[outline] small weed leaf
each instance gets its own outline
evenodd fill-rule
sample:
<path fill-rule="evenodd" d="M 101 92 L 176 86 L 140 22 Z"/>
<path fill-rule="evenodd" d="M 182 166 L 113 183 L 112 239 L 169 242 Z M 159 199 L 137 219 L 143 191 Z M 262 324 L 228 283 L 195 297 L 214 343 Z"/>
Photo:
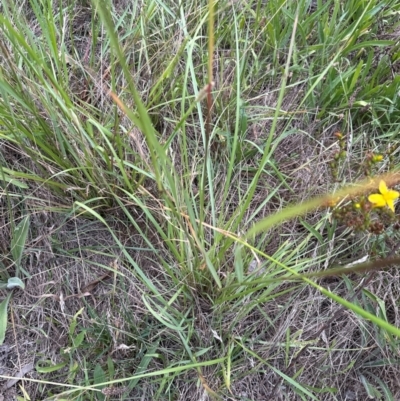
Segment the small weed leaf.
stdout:
<path fill-rule="evenodd" d="M 69 336 L 72 338 L 74 334 L 77 324 L 77 318 L 81 315 L 84 310 L 84 308 L 81 308 L 74 316 L 71 322 L 69 329 Z"/>
<path fill-rule="evenodd" d="M 85 337 L 86 331 L 84 330 L 85 331 L 81 331 L 76 337 L 72 339 L 73 345 L 75 348 L 79 348 L 79 347 L 82 343 Z"/>

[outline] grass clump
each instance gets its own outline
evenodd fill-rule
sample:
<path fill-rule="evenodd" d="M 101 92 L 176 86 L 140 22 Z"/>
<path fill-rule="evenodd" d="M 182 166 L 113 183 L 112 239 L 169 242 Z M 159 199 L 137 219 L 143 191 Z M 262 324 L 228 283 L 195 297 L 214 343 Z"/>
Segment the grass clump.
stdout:
<path fill-rule="evenodd" d="M 1 375 L 5 395 L 22 399 L 74 399 L 78 400 L 139 399 L 289 399 L 315 400 L 398 399 L 398 354 L 397 272 L 390 267 L 398 260 L 397 215 L 393 195 L 400 180 L 397 167 L 398 81 L 394 73 L 398 56 L 398 4 L 392 1 L 316 2 L 249 1 L 239 2 L 194 0 L 186 4 L 167 1 L 116 2 L 22 1 L 1 3 L 0 113 L 2 202 L 2 238 L 0 328 L 5 363 Z M 15 235 L 16 227 L 24 227 L 24 235 Z"/>

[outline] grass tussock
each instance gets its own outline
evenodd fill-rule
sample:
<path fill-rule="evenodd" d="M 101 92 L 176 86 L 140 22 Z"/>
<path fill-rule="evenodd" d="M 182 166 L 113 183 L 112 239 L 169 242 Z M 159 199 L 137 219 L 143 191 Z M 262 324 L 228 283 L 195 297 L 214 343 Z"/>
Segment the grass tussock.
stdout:
<path fill-rule="evenodd" d="M 399 60 L 399 4 L 395 1 L 220 1 L 194 0 L 180 4 L 173 1 L 20 1 L 0 3 L 0 226 L 0 383 L 2 400 L 268 400 L 399 400 L 399 337 L 397 252 L 399 217 L 391 202 L 378 206 L 368 199 L 383 199 L 381 180 L 394 192 L 398 188 Z"/>

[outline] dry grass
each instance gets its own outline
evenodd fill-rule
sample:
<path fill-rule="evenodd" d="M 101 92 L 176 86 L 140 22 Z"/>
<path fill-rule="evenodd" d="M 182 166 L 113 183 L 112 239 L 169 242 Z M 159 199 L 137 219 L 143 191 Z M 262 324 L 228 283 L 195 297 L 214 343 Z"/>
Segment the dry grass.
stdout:
<path fill-rule="evenodd" d="M 376 80 L 372 68 L 379 52 L 372 52 L 371 71 L 351 89 L 348 85 L 361 57 L 358 49 L 346 51 L 328 73 L 322 73 L 336 55 L 330 36 L 343 46 L 344 27 L 323 38 L 316 22 L 329 16 L 337 18 L 337 6 L 370 29 L 375 28 L 357 7 L 330 2 L 325 11 L 298 9 L 303 26 L 291 67 L 287 91 L 281 92 L 290 35 L 286 28 L 297 9 L 287 2 L 282 9 L 276 1 L 218 4 L 214 72 L 216 82 L 211 154 L 204 149 L 206 105 L 192 102 L 205 81 L 207 63 L 205 18 L 206 2 L 194 1 L 183 11 L 174 2 L 114 2 L 112 6 L 114 24 L 131 73 L 162 147 L 175 135 L 164 154 L 156 154 L 162 174 L 158 182 L 149 137 L 113 101 L 110 90 L 128 107 L 138 110 L 108 32 L 93 5 L 62 3 L 52 8 L 56 40 L 66 59 L 57 62 L 48 44 L 36 3 L 19 2 L 20 16 L 12 15 L 17 32 L 23 19 L 42 53 L 35 61 L 45 60 L 65 94 L 35 83 L 34 67 L 30 70 L 1 22 L 0 35 L 10 55 L 0 62 L 0 83 L 8 82 L 33 101 L 26 108 L 4 89 L 0 94 L 1 164 L 7 173 L 0 204 L 1 280 L 15 273 L 10 245 L 15 227 L 26 213 L 32 216 L 21 267 L 30 273 L 25 290 L 14 290 L 9 306 L 8 330 L 0 351 L 0 401 L 22 400 L 25 392 L 33 400 L 165 400 L 329 400 L 400 399 L 398 338 L 323 295 L 319 289 L 302 282 L 273 281 L 291 267 L 298 272 L 318 271 L 362 257 L 381 258 L 397 249 L 396 233 L 375 237 L 336 226 L 325 207 L 256 235 L 252 243 L 263 255 L 245 248 L 239 256 L 239 241 L 229 241 L 229 235 L 244 235 L 254 222 L 360 178 L 367 152 L 385 152 L 394 143 L 399 114 L 388 88 L 396 81 L 383 65 Z M 320 279 L 318 284 L 398 328 L 398 276 L 396 268 L 364 276 L 360 274 Z M 340 165 L 340 182 L 333 180 L 331 164 L 339 148 L 334 132 L 346 132 L 347 155 Z M 395 17 L 381 9 L 379 36 L 392 35 L 384 21 Z M 388 157 L 373 174 L 395 168 Z M 263 166 L 264 154 L 272 130 L 271 154 Z M 260 169 L 253 196 L 247 196 Z M 62 25 L 59 6 L 68 10 Z M 16 117 L 8 118 L 10 98 Z M 371 109 L 359 108 L 357 102 L 369 102 Z M 237 154 L 232 157 L 234 138 L 238 140 Z M 397 55 L 397 35 L 390 48 Z M 154 377 L 136 378 L 138 374 L 154 373 Z M 320 75 L 322 84 L 309 89 Z M 304 37 L 313 39 L 306 47 Z"/>

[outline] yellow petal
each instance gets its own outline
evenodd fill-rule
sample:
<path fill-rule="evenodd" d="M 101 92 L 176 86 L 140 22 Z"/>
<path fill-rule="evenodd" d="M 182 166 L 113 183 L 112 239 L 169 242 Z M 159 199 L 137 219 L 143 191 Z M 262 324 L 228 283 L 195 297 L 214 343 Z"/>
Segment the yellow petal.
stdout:
<path fill-rule="evenodd" d="M 387 193 L 388 191 L 388 189 L 386 184 L 382 179 L 379 184 L 379 190 L 382 195 Z"/>
<path fill-rule="evenodd" d="M 371 194 L 368 198 L 369 201 L 374 204 L 375 207 L 384 207 L 386 204 L 387 203 L 385 199 L 382 195 L 378 194 Z"/>
<path fill-rule="evenodd" d="M 394 205 L 394 201 L 392 200 L 387 200 L 387 204 L 390 209 L 394 212 L 395 212 Z"/>
<path fill-rule="evenodd" d="M 390 190 L 384 195 L 384 197 L 387 201 L 392 200 L 394 200 L 400 197 L 398 196 L 400 195 L 398 191 Z"/>

